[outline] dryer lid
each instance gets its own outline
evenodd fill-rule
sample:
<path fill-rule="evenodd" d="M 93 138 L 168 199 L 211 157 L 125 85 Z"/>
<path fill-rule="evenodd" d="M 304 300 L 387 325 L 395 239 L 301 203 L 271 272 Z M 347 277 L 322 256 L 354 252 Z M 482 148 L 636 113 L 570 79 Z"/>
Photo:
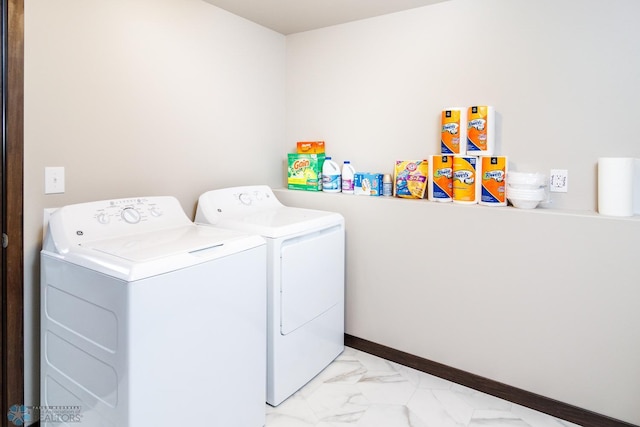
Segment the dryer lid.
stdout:
<path fill-rule="evenodd" d="M 259 234 L 265 237 L 274 238 L 288 236 L 344 224 L 344 219 L 340 214 L 332 212 L 284 206 L 276 197 L 271 189 L 264 185 L 234 187 L 209 191 L 199 196 L 195 222 L 209 224 Z"/>
<path fill-rule="evenodd" d="M 216 225 L 220 227 L 235 229 L 251 233 L 256 233 L 269 238 L 278 238 L 330 227 L 344 224 L 344 218 L 338 213 L 324 211 L 290 207 L 276 208 L 236 217 L 226 217 L 221 219 Z"/>

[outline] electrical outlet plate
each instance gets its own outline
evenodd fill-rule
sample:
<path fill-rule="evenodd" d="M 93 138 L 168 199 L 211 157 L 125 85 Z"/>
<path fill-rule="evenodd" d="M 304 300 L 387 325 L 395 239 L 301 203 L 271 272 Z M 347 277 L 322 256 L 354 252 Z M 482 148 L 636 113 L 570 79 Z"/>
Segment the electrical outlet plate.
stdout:
<path fill-rule="evenodd" d="M 549 188 L 551 192 L 568 192 L 568 170 L 552 169 L 550 172 Z"/>

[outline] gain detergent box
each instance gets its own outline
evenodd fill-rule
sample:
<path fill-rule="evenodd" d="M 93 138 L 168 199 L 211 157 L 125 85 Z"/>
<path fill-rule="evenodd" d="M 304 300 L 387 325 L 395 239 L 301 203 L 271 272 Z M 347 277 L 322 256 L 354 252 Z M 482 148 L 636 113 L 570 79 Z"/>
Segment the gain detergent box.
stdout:
<path fill-rule="evenodd" d="M 322 169 L 325 158 L 325 154 L 310 154 L 288 153 L 288 189 L 296 190 L 315 191 L 322 191 Z"/>

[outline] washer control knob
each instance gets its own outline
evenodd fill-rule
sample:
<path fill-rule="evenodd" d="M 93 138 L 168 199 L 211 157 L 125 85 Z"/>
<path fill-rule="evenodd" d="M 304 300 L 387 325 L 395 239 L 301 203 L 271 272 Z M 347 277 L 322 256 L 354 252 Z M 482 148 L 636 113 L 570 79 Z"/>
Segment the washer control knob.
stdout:
<path fill-rule="evenodd" d="M 103 212 L 102 212 L 97 215 L 97 219 L 99 223 L 103 224 L 107 224 L 110 222 L 110 218 L 108 214 Z"/>
<path fill-rule="evenodd" d="M 239 196 L 239 198 L 240 202 L 246 205 L 250 205 L 252 203 L 251 196 L 247 193 L 241 193 Z"/>
<path fill-rule="evenodd" d="M 139 222 L 141 218 L 139 213 L 135 208 L 131 207 L 127 207 L 122 210 L 121 214 L 121 218 L 126 222 L 130 224 L 135 224 Z"/>

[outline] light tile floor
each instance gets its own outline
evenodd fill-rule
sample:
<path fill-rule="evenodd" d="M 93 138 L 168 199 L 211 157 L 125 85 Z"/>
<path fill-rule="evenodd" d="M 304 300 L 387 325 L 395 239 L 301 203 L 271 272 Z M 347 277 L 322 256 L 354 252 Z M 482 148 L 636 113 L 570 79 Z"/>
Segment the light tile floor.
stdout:
<path fill-rule="evenodd" d="M 266 427 L 505 427 L 578 427 L 576 425 L 445 380 L 348 347 L 337 359 L 303 388 L 277 407 L 267 406 L 267 418 Z"/>

